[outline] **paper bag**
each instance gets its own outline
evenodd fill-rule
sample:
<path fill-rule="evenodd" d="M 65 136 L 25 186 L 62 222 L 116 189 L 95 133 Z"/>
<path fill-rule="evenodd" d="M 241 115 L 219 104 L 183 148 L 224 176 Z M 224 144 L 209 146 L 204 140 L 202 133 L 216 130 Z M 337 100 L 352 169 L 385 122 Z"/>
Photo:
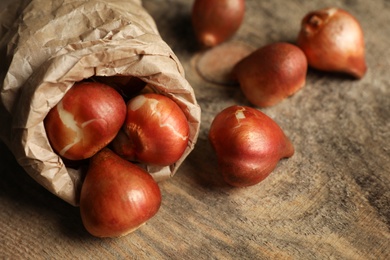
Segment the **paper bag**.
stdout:
<path fill-rule="evenodd" d="M 190 127 L 190 141 L 184 154 L 178 162 L 167 167 L 144 166 L 158 182 L 174 175 L 180 165 L 194 147 L 198 135 L 200 120 L 200 109 L 196 101 L 193 90 L 185 78 L 182 66 L 170 47 L 165 43 L 159 34 L 155 22 L 142 6 L 139 0 L 113 0 L 109 1 L 95 0 L 31 0 L 16 3 L 2 12 L 0 31 L 0 57 L 1 63 L 0 86 L 1 94 L 0 111 L 1 139 L 10 149 L 18 162 L 30 176 L 50 191 L 64 200 L 74 205 L 78 205 L 78 197 L 82 179 L 81 169 L 67 168 L 61 159 L 52 149 L 46 135 L 43 121 L 49 110 L 57 104 L 74 83 L 95 76 L 104 76 L 127 75 L 136 76 L 150 85 L 155 92 L 168 96 L 179 104 L 188 119 Z"/>

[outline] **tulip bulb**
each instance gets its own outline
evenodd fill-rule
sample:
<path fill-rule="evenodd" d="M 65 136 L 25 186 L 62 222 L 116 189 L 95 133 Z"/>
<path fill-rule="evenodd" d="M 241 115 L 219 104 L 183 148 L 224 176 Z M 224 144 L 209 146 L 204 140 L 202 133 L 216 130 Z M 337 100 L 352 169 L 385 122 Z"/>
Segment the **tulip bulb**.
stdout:
<path fill-rule="evenodd" d="M 151 165 L 166 166 L 173 164 L 180 159 L 188 145 L 189 133 L 189 125 L 186 116 L 179 106 L 171 99 L 163 95 L 152 93 L 138 95 L 127 103 L 127 116 L 124 124 L 123 131 L 119 133 L 112 143 L 113 150 L 124 158 L 131 161 L 137 161 Z"/>
<path fill-rule="evenodd" d="M 300 48 L 290 43 L 278 42 L 261 47 L 237 63 L 233 69 L 233 73 L 237 79 L 241 89 L 248 101 L 257 106 L 262 107 L 266 107 L 274 105 L 280 102 L 284 99 L 292 95 L 302 88 L 305 84 L 308 65 L 305 55 Z"/>
<path fill-rule="evenodd" d="M 232 36 L 239 28 L 243 20 L 245 12 L 245 0 L 195 0 L 192 11 L 192 22 L 196 37 L 201 44 L 206 47 L 213 47 L 225 41 Z"/>
<path fill-rule="evenodd" d="M 210 127 L 209 138 L 210 142 L 216 153 L 218 161 L 218 168 L 224 179 L 227 183 L 233 186 L 240 187 L 255 185 L 265 179 L 275 168 L 280 159 L 290 157 L 294 154 L 294 148 L 291 142 L 283 132 L 276 122 L 263 113 L 256 109 L 244 106 L 231 106 L 220 112 L 214 119 Z"/>
<path fill-rule="evenodd" d="M 121 95 L 111 87 L 101 83 L 93 82 L 84 82 L 73 85 L 58 104 L 50 110 L 44 121 L 47 136 L 54 151 L 64 158 L 71 160 L 80 160 L 89 158 L 95 154 L 113 140 L 122 126 L 126 116 L 126 105 Z"/>
<path fill-rule="evenodd" d="M 89 233 L 97 237 L 117 237 L 126 235 L 134 231 L 144 224 L 158 212 L 161 204 L 161 193 L 158 185 L 150 174 L 141 168 L 123 159 L 107 148 L 105 148 L 91 158 L 89 168 L 82 186 L 80 197 L 80 211 L 83 224 Z"/>
<path fill-rule="evenodd" d="M 297 44 L 304 52 L 308 60 L 309 65 L 315 69 L 332 72 L 339 72 L 349 74 L 359 79 L 363 77 L 366 72 L 367 68 L 365 60 L 365 51 L 363 31 L 357 19 L 349 13 L 344 10 L 336 8 L 327 8 L 308 13 L 303 19 L 301 25 L 301 29 L 298 36 Z"/>

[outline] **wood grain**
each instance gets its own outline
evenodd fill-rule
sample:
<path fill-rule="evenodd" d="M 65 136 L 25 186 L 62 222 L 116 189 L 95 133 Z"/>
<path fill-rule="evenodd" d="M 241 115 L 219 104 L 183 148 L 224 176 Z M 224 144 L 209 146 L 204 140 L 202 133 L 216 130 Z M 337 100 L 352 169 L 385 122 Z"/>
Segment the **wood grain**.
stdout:
<path fill-rule="evenodd" d="M 361 21 L 366 40 L 368 71 L 365 77 L 358 81 L 345 76 L 309 70 L 305 87 L 294 96 L 273 107 L 262 110 L 279 124 L 294 143 L 297 152 L 292 158 L 281 161 L 275 171 L 262 183 L 248 188 L 236 189 L 226 186 L 217 174 L 216 158 L 207 140 L 208 127 L 216 113 L 232 104 L 249 105 L 237 86 L 222 86 L 204 81 L 197 73 L 195 63 L 200 51 L 194 39 L 190 22 L 191 0 L 173 0 L 167 1 L 145 0 L 144 5 L 155 19 L 162 36 L 173 49 L 183 64 L 187 78 L 193 86 L 202 109 L 202 125 L 199 139 L 195 149 L 173 178 L 161 184 L 163 204 L 156 217 L 134 233 L 118 239 L 99 239 L 91 237 L 83 228 L 78 210 L 52 195 L 27 176 L 4 145 L 0 145 L 0 258 L 11 259 L 308 259 L 390 259 L 390 77 L 388 71 L 390 67 L 390 37 L 385 28 L 390 22 L 390 4 L 387 0 L 367 1 L 360 0 L 340 1 L 329 0 L 319 1 L 266 1 L 248 0 L 244 23 L 232 40 L 241 41 L 256 47 L 275 41 L 294 42 L 298 32 L 301 18 L 309 11 L 327 6 L 337 6 L 348 10 Z"/>

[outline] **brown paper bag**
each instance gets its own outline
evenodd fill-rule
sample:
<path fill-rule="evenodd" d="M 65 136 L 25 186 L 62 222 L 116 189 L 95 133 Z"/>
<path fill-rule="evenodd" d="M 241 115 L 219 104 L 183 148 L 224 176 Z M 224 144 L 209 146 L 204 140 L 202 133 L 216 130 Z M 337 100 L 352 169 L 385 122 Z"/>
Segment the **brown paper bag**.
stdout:
<path fill-rule="evenodd" d="M 185 79 L 183 69 L 179 61 L 168 45 L 161 38 L 154 22 L 138 0 L 113 0 L 109 1 L 95 0 L 31 0 L 17 3 L 3 12 L 0 27 L 0 58 L 1 62 L 0 87 L 1 92 L 0 113 L 0 136 L 14 154 L 19 164 L 38 182 L 57 196 L 74 205 L 78 204 L 78 195 L 81 184 L 80 169 L 67 168 L 51 147 L 45 132 L 43 121 L 50 109 L 57 104 L 74 83 L 93 76 L 133 75 L 150 84 L 155 92 L 166 95 L 176 101 L 186 114 L 190 127 L 190 139 L 188 147 L 182 158 L 176 164 L 166 167 L 157 167 L 145 166 L 157 181 L 172 177 L 180 165 L 194 147 L 198 135 L 200 120 L 200 109 L 196 101 L 193 90 Z"/>

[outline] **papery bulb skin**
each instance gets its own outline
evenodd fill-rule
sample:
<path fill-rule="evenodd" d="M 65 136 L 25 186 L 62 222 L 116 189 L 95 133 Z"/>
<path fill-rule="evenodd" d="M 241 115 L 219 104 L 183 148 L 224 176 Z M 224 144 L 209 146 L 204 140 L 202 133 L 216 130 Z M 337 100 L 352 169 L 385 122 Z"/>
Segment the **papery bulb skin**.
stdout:
<path fill-rule="evenodd" d="M 266 178 L 275 168 L 280 160 L 283 158 L 291 157 L 294 153 L 294 146 L 275 121 L 260 111 L 250 107 L 234 105 L 223 110 L 214 118 L 210 128 L 209 139 L 211 144 L 216 153 L 218 161 L 218 168 L 224 179 L 229 184 L 236 187 L 251 186 L 257 184 Z"/>
<path fill-rule="evenodd" d="M 302 50 L 293 44 L 282 42 L 276 42 L 262 47 L 256 50 L 236 64 L 233 70 L 233 73 L 237 79 L 243 93 L 250 103 L 259 107 L 267 107 L 275 105 L 300 90 L 305 85 L 308 65 L 306 57 Z"/>
<path fill-rule="evenodd" d="M 121 95 L 111 87 L 101 83 L 93 82 L 84 82 L 74 84 L 68 91 L 57 105 L 50 110 L 44 121 L 46 132 L 51 145 L 54 151 L 62 157 L 71 160 L 82 160 L 91 157 L 113 140 L 122 126 L 126 116 L 126 104 Z"/>
<path fill-rule="evenodd" d="M 336 8 L 326 8 L 308 13 L 302 20 L 301 27 L 297 40 L 297 44 L 304 52 L 308 60 L 309 66 L 322 71 L 345 73 L 359 79 L 365 75 L 367 68 L 365 57 L 365 48 L 363 30 L 358 20 L 352 15 L 344 10 Z"/>
<path fill-rule="evenodd" d="M 192 24 L 197 39 L 203 47 L 213 47 L 225 41 L 234 35 L 239 28 L 243 20 L 245 12 L 245 0 L 195 0 L 192 9 Z"/>
<path fill-rule="evenodd" d="M 136 230 L 154 216 L 156 215 L 161 205 L 162 198 L 160 188 L 151 175 L 141 168 L 122 158 L 117 155 L 108 148 L 105 148 L 91 158 L 89 168 L 82 186 L 80 197 L 80 211 L 83 224 L 87 231 L 94 236 L 99 237 L 120 237 L 128 234 Z"/>
<path fill-rule="evenodd" d="M 138 95 L 127 103 L 127 114 L 123 129 L 125 136 L 121 133 L 112 143 L 114 151 L 128 160 L 132 161 L 136 161 L 150 165 L 165 166 L 171 165 L 178 161 L 184 153 L 188 145 L 189 135 L 189 125 L 186 116 L 177 103 L 164 95 L 152 93 Z M 120 149 L 114 148 L 119 147 Z"/>

